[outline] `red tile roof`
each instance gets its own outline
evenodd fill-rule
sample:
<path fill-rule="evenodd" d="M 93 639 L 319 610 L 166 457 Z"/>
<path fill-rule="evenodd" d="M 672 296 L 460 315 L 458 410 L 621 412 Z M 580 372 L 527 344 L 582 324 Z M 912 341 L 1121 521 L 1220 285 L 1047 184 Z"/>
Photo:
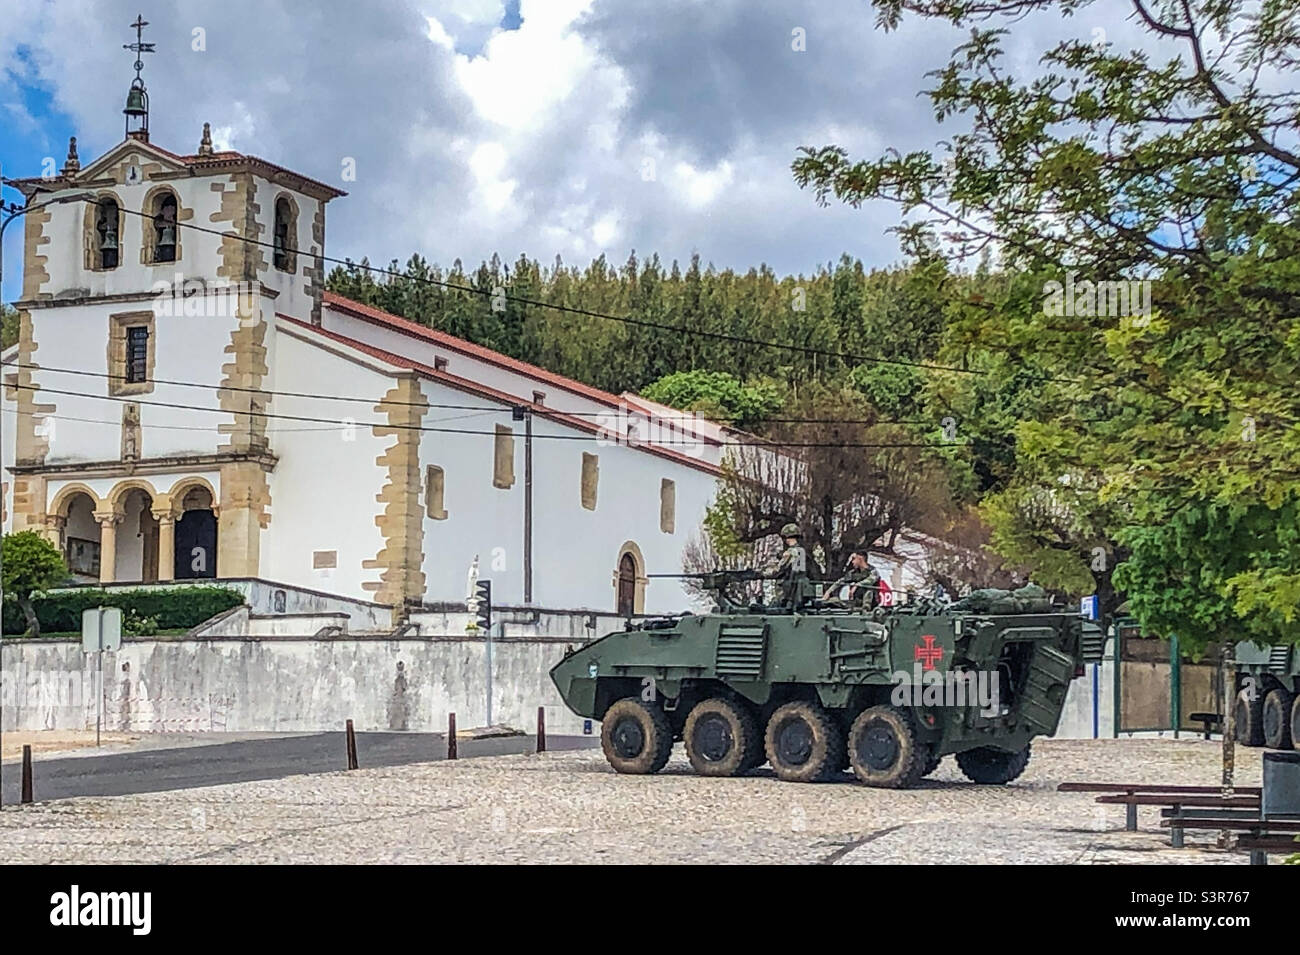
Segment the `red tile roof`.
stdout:
<path fill-rule="evenodd" d="M 538 416 L 593 435 L 609 433 L 595 421 L 563 412 L 539 403 L 526 400 L 475 381 L 454 375 L 404 356 L 368 344 L 278 312 L 277 319 L 326 339 L 346 346 L 397 367 L 413 371 L 421 376 L 464 392 L 512 407 L 523 406 Z M 659 445 L 637 443 L 631 447 L 715 475 L 721 475 L 721 469 L 711 463 Z M 452 336 L 442 336 L 453 342 L 481 349 Z M 336 300 L 369 309 L 348 299 L 333 295 Z M 482 348 L 485 353 L 510 361 L 514 360 Z M 590 389 L 616 400 L 615 395 Z M 535 368 L 525 363 L 518 362 L 522 367 Z M 570 381 L 560 376 L 552 376 L 563 381 Z M 380 315 L 388 314 L 370 309 Z"/>
<path fill-rule="evenodd" d="M 616 409 L 627 408 L 639 411 L 647 417 L 658 417 L 653 407 L 646 404 L 637 396 L 629 394 L 616 395 L 449 334 L 328 291 L 324 293 L 324 305 L 354 317 L 380 325 L 484 362 L 568 391 L 574 394 Z M 710 435 L 693 432 L 694 437 L 705 444 L 720 445 L 721 441 Z M 675 425 L 667 425 L 672 430 L 689 430 Z"/>

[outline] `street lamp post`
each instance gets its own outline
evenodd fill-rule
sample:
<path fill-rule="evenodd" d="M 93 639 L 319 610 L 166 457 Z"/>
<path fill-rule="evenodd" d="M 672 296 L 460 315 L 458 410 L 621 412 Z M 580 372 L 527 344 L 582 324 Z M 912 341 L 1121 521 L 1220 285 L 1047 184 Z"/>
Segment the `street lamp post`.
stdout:
<path fill-rule="evenodd" d="M 0 199 L 0 249 L 0 291 L 3 287 L 3 241 L 4 233 L 10 223 L 29 212 L 54 205 L 85 201 L 93 202 L 97 200 L 92 193 L 80 192 L 53 196 L 44 202 L 22 205 L 12 202 L 6 204 Z M 11 180 L 0 176 L 0 187 L 17 185 Z M 2 771 L 0 771 L 0 807 L 3 806 Z M 0 579 L 0 607 L 3 607 L 3 585 Z M 3 693 L 0 691 L 0 718 L 3 713 Z M 2 717 L 0 719 L 0 752 L 2 752 Z M 3 650 L 3 635 L 0 631 L 0 655 Z M 0 443 L 3 442 L 2 424 L 0 424 Z M 0 658 L 0 681 L 2 678 L 2 658 Z M 2 554 L 0 554 L 0 568 L 2 568 Z M 4 299 L 0 293 L 0 303 Z"/>

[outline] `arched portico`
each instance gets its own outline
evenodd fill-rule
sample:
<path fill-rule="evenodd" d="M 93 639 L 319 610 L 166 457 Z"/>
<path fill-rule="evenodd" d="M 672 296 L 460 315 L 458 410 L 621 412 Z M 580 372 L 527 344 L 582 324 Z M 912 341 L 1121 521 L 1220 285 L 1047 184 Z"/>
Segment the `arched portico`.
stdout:
<path fill-rule="evenodd" d="M 84 582 L 98 580 L 102 572 L 101 549 L 101 529 L 95 515 L 103 505 L 95 491 L 85 484 L 74 482 L 60 488 L 51 501 L 46 516 L 46 536 L 63 555 L 74 577 Z"/>

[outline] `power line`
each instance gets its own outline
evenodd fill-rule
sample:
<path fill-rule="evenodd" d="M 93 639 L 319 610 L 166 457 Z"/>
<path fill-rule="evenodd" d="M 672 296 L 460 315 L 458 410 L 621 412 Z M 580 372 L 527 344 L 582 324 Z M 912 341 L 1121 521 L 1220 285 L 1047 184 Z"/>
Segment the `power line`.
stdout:
<path fill-rule="evenodd" d="M 424 276 L 412 276 L 392 270 L 325 255 L 293 250 L 331 264 L 367 271 L 386 276 L 509 301 L 528 306 L 692 336 L 710 338 L 735 344 L 753 345 L 793 352 L 807 356 L 834 358 L 851 363 L 889 364 L 926 370 L 978 375 L 989 375 L 987 371 L 903 359 L 859 355 L 848 352 L 775 342 L 721 332 L 716 332 L 599 312 L 595 310 L 531 299 L 509 293 L 479 288 Z M 274 250 L 274 243 L 251 237 L 209 228 L 192 223 L 176 221 L 175 226 Z M 156 217 L 139 210 L 131 210 L 119 205 L 122 212 L 153 221 Z M 1031 376 L 1036 379 L 1048 381 L 1067 381 L 1072 380 L 1053 376 Z M 88 198 L 86 202 L 99 202 Z"/>
<path fill-rule="evenodd" d="M 333 425 L 345 428 L 375 428 L 424 432 L 487 436 L 495 436 L 498 432 L 479 430 L 390 423 L 382 421 L 357 421 L 349 418 L 339 419 L 287 414 L 253 409 L 227 409 L 145 399 L 130 395 L 101 395 L 50 388 L 29 383 L 17 383 L 9 386 L 41 393 L 131 403 L 149 406 L 264 419 L 284 420 Z M 965 441 L 942 444 L 895 442 L 860 443 L 838 442 L 788 442 L 760 439 L 752 441 L 708 441 L 712 445 L 767 448 L 867 448 L 873 449 L 926 448 L 938 450 L 966 446 Z M 615 445 L 675 450 L 674 445 L 688 445 L 704 442 L 684 441 L 655 442 L 641 440 L 638 436 L 625 434 L 587 435 L 534 433 L 532 438 L 548 440 L 573 440 L 605 442 Z M 31 417 L 44 417 L 30 412 Z"/>
<path fill-rule="evenodd" d="M 377 398 L 286 391 L 242 386 L 209 384 L 177 380 L 150 378 L 149 383 L 173 386 L 246 393 L 274 397 L 285 397 L 359 403 L 373 405 L 379 403 Z M 659 414 L 652 411 L 631 406 L 599 412 L 591 411 L 566 410 L 539 403 L 537 409 L 567 416 L 605 418 L 623 411 L 660 421 L 680 420 L 705 422 L 723 427 L 731 427 L 691 413 Z M 935 426 L 936 422 L 922 420 L 820 418 L 763 418 L 760 423 L 845 424 L 878 425 L 922 425 Z M 394 406 L 476 411 L 492 414 L 511 414 L 514 406 L 531 404 L 521 399 L 506 407 L 485 407 L 481 405 L 469 405 L 407 401 L 384 401 L 385 405 Z M 4 367 L 88 377 L 103 378 L 120 382 L 126 382 L 126 375 L 39 365 L 38 363 L 6 362 Z"/>

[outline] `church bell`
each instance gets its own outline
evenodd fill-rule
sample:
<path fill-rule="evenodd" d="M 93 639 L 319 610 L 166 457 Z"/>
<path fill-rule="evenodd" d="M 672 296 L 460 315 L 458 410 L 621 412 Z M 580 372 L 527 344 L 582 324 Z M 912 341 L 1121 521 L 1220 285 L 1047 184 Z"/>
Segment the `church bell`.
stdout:
<path fill-rule="evenodd" d="M 148 115 L 148 101 L 147 94 L 143 86 L 132 85 L 128 93 L 124 114 L 129 117 L 142 117 Z"/>
<path fill-rule="evenodd" d="M 130 87 L 123 112 L 126 118 L 126 130 L 129 135 L 134 127 L 147 138 L 149 112 L 148 95 L 142 81 L 138 77 Z"/>

